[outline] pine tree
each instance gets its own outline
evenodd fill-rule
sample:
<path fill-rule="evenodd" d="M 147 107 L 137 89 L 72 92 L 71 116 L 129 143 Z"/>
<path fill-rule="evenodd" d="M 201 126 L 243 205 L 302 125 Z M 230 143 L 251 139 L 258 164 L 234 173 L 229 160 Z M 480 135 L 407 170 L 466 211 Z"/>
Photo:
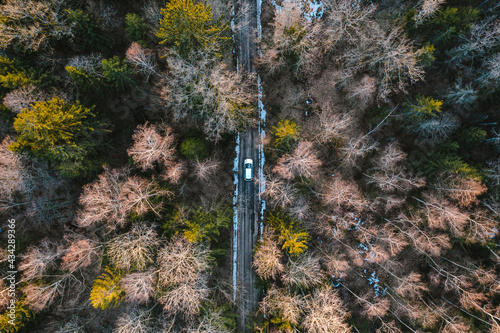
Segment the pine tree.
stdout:
<path fill-rule="evenodd" d="M 112 307 L 116 306 L 120 302 L 124 295 L 124 293 L 119 284 L 121 279 L 120 274 L 115 273 L 108 267 L 106 267 L 104 272 L 97 278 L 94 281 L 90 295 L 90 300 L 94 308 L 98 308 L 104 310 L 111 306 Z"/>
<path fill-rule="evenodd" d="M 135 86 L 134 82 L 132 78 L 133 70 L 127 63 L 122 60 L 117 56 L 113 56 L 115 57 L 109 59 L 105 59 L 102 61 L 103 75 L 115 90 L 120 93 L 125 91 L 129 88 L 133 88 Z"/>
<path fill-rule="evenodd" d="M 216 240 L 220 233 L 220 229 L 228 228 L 231 220 L 231 209 L 226 206 L 210 212 L 205 211 L 199 207 L 193 215 L 185 223 L 188 228 L 184 233 L 184 235 L 189 241 L 193 243 Z"/>
<path fill-rule="evenodd" d="M 75 44 L 80 45 L 83 50 L 90 50 L 105 51 L 111 48 L 112 44 L 112 40 L 106 37 L 103 32 L 97 24 L 98 20 L 93 14 L 86 13 L 79 9 L 74 10 L 65 10 L 73 24 Z"/>
<path fill-rule="evenodd" d="M 57 97 L 47 102 L 39 102 L 32 104 L 32 109 L 25 109 L 15 117 L 14 128 L 19 134 L 16 141 L 9 146 L 10 150 L 20 153 L 27 152 L 36 157 L 44 158 L 51 162 L 59 162 L 59 170 L 66 176 L 73 177 L 86 174 L 88 165 L 86 157 L 94 151 L 95 143 L 90 137 L 91 134 L 101 131 L 101 124 L 93 120 L 94 116 L 91 109 L 82 106 L 78 101 L 74 104 L 69 104 Z"/>
<path fill-rule="evenodd" d="M 134 41 L 138 41 L 142 40 L 145 36 L 147 29 L 147 25 L 145 19 L 141 16 L 137 14 L 133 13 L 128 13 L 125 18 L 125 30 L 130 37 Z"/>

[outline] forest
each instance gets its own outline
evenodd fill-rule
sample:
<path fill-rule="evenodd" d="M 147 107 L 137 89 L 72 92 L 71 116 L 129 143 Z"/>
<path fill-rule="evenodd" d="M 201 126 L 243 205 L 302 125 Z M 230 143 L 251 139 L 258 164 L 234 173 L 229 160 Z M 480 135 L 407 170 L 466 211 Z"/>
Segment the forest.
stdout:
<path fill-rule="evenodd" d="M 263 174 L 253 180 L 264 203 L 262 231 L 254 247 L 252 261 L 259 297 L 245 332 L 276 333 L 425 333 L 500 332 L 500 2 L 483 0 L 258 0 L 258 31 L 248 29 L 258 48 L 254 59 L 255 73 L 240 67 L 237 52 L 240 11 L 251 10 L 228 0 L 0 0 L 0 282 L 0 332 L 218 333 L 237 332 L 239 299 L 234 297 L 232 268 L 235 175 L 233 167 L 240 133 L 262 124 L 260 113 L 266 112 Z"/>

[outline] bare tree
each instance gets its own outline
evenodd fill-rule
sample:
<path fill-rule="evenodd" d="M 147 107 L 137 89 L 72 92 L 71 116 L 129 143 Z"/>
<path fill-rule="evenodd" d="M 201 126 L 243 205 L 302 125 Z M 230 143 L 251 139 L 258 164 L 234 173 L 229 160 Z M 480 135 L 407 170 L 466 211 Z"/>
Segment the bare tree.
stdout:
<path fill-rule="evenodd" d="M 5 210 L 14 204 L 14 194 L 19 191 L 25 192 L 29 192 L 33 182 L 31 174 L 25 168 L 22 162 L 22 157 L 9 150 L 8 147 L 12 141 L 10 137 L 6 137 L 0 145 L 0 198 L 0 210 Z"/>
<path fill-rule="evenodd" d="M 334 113 L 331 109 L 329 105 L 321 108 L 321 110 L 318 114 L 320 130 L 319 129 L 315 135 L 315 140 L 321 143 L 326 143 L 331 142 L 335 140 L 341 139 L 345 139 L 347 135 L 346 131 L 352 126 L 353 122 L 353 118 L 347 113 Z"/>
<path fill-rule="evenodd" d="M 73 272 L 79 269 L 83 269 L 88 267 L 94 262 L 101 256 L 101 252 L 100 245 L 93 241 L 89 239 L 72 239 L 65 235 L 65 240 L 69 243 L 62 258 L 61 269 L 65 271 Z"/>
<path fill-rule="evenodd" d="M 376 83 L 376 79 L 365 74 L 362 79 L 358 82 L 349 86 L 348 88 L 349 94 L 349 98 L 355 101 L 359 106 L 364 107 L 370 105 L 373 101 L 377 90 Z"/>
<path fill-rule="evenodd" d="M 82 207 L 77 215 L 77 223 L 82 227 L 88 227 L 99 222 L 106 222 L 109 229 L 112 229 L 125 224 L 127 215 L 133 210 L 140 215 L 150 211 L 157 212 L 162 202 L 154 199 L 159 197 L 172 195 L 172 192 L 159 188 L 154 180 L 149 180 L 135 176 L 129 177 L 129 169 L 107 169 L 99 176 L 97 181 L 84 187 L 83 193 L 80 197 L 80 204 Z"/>
<path fill-rule="evenodd" d="M 435 189 L 443 193 L 463 207 L 469 207 L 479 202 L 478 201 L 477 197 L 487 191 L 487 187 L 478 180 L 467 178 L 457 174 L 444 174 L 438 181 L 435 186 Z"/>
<path fill-rule="evenodd" d="M 424 20 L 429 18 L 433 16 L 439 9 L 439 7 L 446 1 L 444 0 L 424 0 L 422 1 L 421 2 L 421 6 L 417 14 L 414 18 L 416 25 L 418 25 L 422 24 Z"/>
<path fill-rule="evenodd" d="M 253 103 L 256 96 L 253 87 L 254 76 L 247 74 L 237 73 L 229 69 L 223 64 L 217 63 L 206 54 L 197 54 L 188 62 L 175 55 L 168 57 L 168 63 L 172 73 L 169 77 L 170 91 L 167 101 L 174 110 L 174 118 L 179 119 L 190 113 L 198 119 L 203 119 L 204 123 L 203 129 L 207 136 L 215 141 L 219 140 L 224 133 L 233 133 L 247 125 L 251 122 L 251 117 L 254 113 Z"/>
<path fill-rule="evenodd" d="M 70 296 L 74 299 L 77 299 L 81 294 L 83 290 L 83 283 L 70 273 L 67 273 L 62 275 L 51 276 L 51 281 L 47 283 L 31 283 L 21 289 L 26 296 L 26 300 L 30 307 L 32 309 L 36 312 L 40 312 L 49 306 L 58 298 L 69 294 L 69 290 L 78 290 L 79 294 Z"/>
<path fill-rule="evenodd" d="M 322 199 L 325 204 L 330 205 L 338 210 L 343 208 L 351 210 L 360 211 L 364 210 L 368 202 L 364 198 L 356 183 L 344 180 L 337 176 L 324 185 L 324 189 L 322 191 Z"/>
<path fill-rule="evenodd" d="M 286 182 L 280 178 L 274 176 L 268 175 L 266 178 L 266 185 L 265 190 L 262 194 L 265 199 L 269 201 L 269 203 L 275 207 L 279 207 L 284 208 L 289 206 L 293 204 L 296 199 L 297 191 L 291 183 Z"/>
<path fill-rule="evenodd" d="M 151 30 L 156 31 L 158 30 L 160 26 L 160 22 L 162 18 L 161 10 L 162 8 L 159 1 L 155 0 L 146 0 L 148 1 L 144 1 L 143 12 L 146 19 L 149 25 Z"/>
<path fill-rule="evenodd" d="M 397 192 L 407 193 L 413 189 L 421 187 L 425 185 L 425 181 L 423 179 L 413 175 L 408 171 L 404 167 L 402 164 L 407 155 L 394 143 L 390 143 L 375 162 L 376 166 L 370 170 L 370 174 L 366 175 L 368 185 L 369 184 L 374 184 L 383 191 L 389 193 L 398 191 Z"/>
<path fill-rule="evenodd" d="M 482 75 L 477 79 L 476 79 L 482 87 L 487 87 L 493 91 L 500 86 L 500 53 L 498 53 L 493 55 L 484 62 L 481 71 Z"/>
<path fill-rule="evenodd" d="M 133 42 L 126 52 L 126 59 L 135 67 L 135 71 L 145 76 L 147 82 L 148 81 L 152 73 L 158 76 L 162 76 L 158 72 L 158 66 L 155 60 L 153 55 L 149 52 L 141 47 L 138 43 Z"/>
<path fill-rule="evenodd" d="M 377 24 L 375 22 L 371 22 L 358 37 L 354 43 L 354 47 L 348 48 L 341 58 L 346 64 L 346 69 L 354 73 L 367 69 L 374 71 L 380 79 L 379 84 L 379 93 L 378 97 L 384 101 L 391 92 L 398 91 L 404 91 L 408 81 L 412 83 L 423 79 L 424 75 L 424 71 L 422 67 L 418 62 L 416 53 L 400 27 L 393 27 L 387 32 Z"/>
<path fill-rule="evenodd" d="M 460 112 L 462 107 L 464 111 L 470 110 L 472 105 L 478 97 L 478 92 L 472 87 L 472 83 L 463 86 L 461 78 L 455 82 L 454 87 L 450 87 L 443 96 L 447 104 L 459 108 L 458 112 Z"/>
<path fill-rule="evenodd" d="M 128 155 L 132 157 L 137 164 L 144 170 L 153 169 L 155 164 L 158 163 L 164 167 L 168 167 L 172 164 L 175 152 L 175 138 L 170 127 L 163 124 L 157 124 L 159 125 L 145 123 L 147 124 L 138 126 L 132 137 L 134 144 L 127 151 Z"/>
<path fill-rule="evenodd" d="M 157 333 L 162 332 L 158 325 L 158 321 L 155 317 L 151 312 L 151 310 L 144 309 L 137 307 L 131 307 L 118 318 L 116 322 L 116 326 L 112 333 L 147 333 L 145 332 Z M 170 331 L 166 331 L 167 333 Z"/>
<path fill-rule="evenodd" d="M 324 277 L 320 265 L 319 258 L 310 253 L 306 253 L 296 258 L 289 260 L 286 266 L 286 268 L 282 276 L 282 280 L 288 287 L 295 286 L 301 288 L 307 289 L 320 284 Z"/>
<path fill-rule="evenodd" d="M 131 176 L 123 185 L 121 201 L 125 207 L 128 207 L 128 211 L 133 210 L 139 215 L 145 214 L 146 212 L 151 211 L 159 216 L 159 210 L 163 203 L 163 202 L 156 199 L 166 197 L 172 197 L 174 192 L 160 188 L 158 184 L 153 180 L 135 176 Z"/>
<path fill-rule="evenodd" d="M 431 230 L 423 229 L 423 220 L 420 215 L 408 213 L 408 215 L 400 213 L 397 217 L 391 220 L 388 220 L 397 230 L 408 238 L 413 244 L 418 252 L 429 255 L 439 257 L 443 252 L 451 247 L 451 243 L 449 237 L 445 234 L 432 232 Z"/>
<path fill-rule="evenodd" d="M 493 48 L 500 43 L 500 21 L 496 18 L 491 17 L 473 25 L 469 33 L 460 35 L 458 39 L 462 42 L 461 44 L 447 52 L 449 59 L 447 62 L 451 68 L 463 67 L 462 62 L 473 61 L 477 58 L 480 58 L 484 56 Z"/>
<path fill-rule="evenodd" d="M 362 158 L 368 154 L 372 151 L 377 148 L 378 144 L 376 140 L 375 142 L 369 135 L 363 135 L 358 137 L 349 139 L 343 146 L 338 149 L 342 154 L 342 163 L 348 166 L 355 166 L 358 159 Z"/>
<path fill-rule="evenodd" d="M 140 304 L 147 303 L 153 295 L 154 291 L 154 287 L 156 279 L 156 274 L 152 269 L 142 272 L 138 272 L 130 273 L 124 276 L 120 281 L 120 285 L 126 293 L 125 300 L 126 300 L 134 304 Z"/>
<path fill-rule="evenodd" d="M 292 179 L 298 177 L 303 177 L 310 178 L 316 176 L 319 168 L 322 164 L 321 160 L 318 159 L 314 150 L 312 142 L 306 141 L 301 141 L 294 149 L 292 153 L 283 155 L 278 161 L 273 171 L 285 179 Z"/>
<path fill-rule="evenodd" d="M 173 163 L 165 170 L 164 171 L 161 176 L 162 178 L 168 180 L 174 184 L 178 184 L 180 181 L 183 175 L 186 171 L 186 165 L 183 160 L 179 162 L 175 162 Z"/>
<path fill-rule="evenodd" d="M 24 279 L 30 280 L 40 278 L 49 269 L 55 267 L 57 258 L 58 260 L 62 255 L 62 247 L 58 244 L 44 238 L 38 246 L 31 246 L 25 254 L 21 256 L 21 260 L 18 269 L 23 272 L 22 275 Z"/>
<path fill-rule="evenodd" d="M 81 55 L 70 58 L 66 66 L 74 67 L 81 70 L 94 75 L 100 75 L 100 71 L 102 67 L 102 60 L 104 59 L 102 55 L 93 53 L 89 55 Z"/>
<path fill-rule="evenodd" d="M 164 311 L 172 315 L 180 314 L 185 318 L 191 320 L 199 313 L 202 307 L 202 302 L 206 301 L 208 297 L 209 291 L 207 284 L 208 284 L 208 276 L 204 274 L 198 276 L 197 280 L 190 283 L 183 283 L 172 286 L 162 293 L 162 295 L 159 299 L 159 301 L 163 306 Z"/>
<path fill-rule="evenodd" d="M 88 227 L 96 223 L 105 221 L 112 224 L 123 225 L 126 219 L 126 215 L 129 209 L 123 206 L 121 200 L 122 184 L 128 177 L 129 171 L 125 169 L 110 169 L 106 168 L 95 183 L 85 185 L 83 189 L 83 193 L 80 197 L 80 204 L 82 208 L 78 214 L 77 219 L 77 224 L 83 227 Z"/>
<path fill-rule="evenodd" d="M 186 238 L 177 236 L 173 239 L 159 252 L 158 257 L 159 266 L 158 275 L 158 284 L 162 290 L 162 295 L 159 300 L 166 312 L 172 314 L 181 314 L 186 317 L 191 317 L 198 313 L 201 307 L 201 303 L 207 298 L 209 291 L 207 285 L 208 279 L 207 272 L 209 268 L 209 249 L 202 246 L 191 243 Z"/>
<path fill-rule="evenodd" d="M 282 2 L 282 8 L 276 9 L 273 22 L 270 25 L 274 27 L 271 42 L 262 44 L 262 57 L 257 60 L 266 67 L 270 73 L 280 71 L 285 65 L 293 65 L 295 72 L 302 68 L 310 66 L 315 59 L 318 52 L 316 45 L 320 27 L 319 22 L 313 18 L 306 18 L 304 11 L 305 3 L 298 1 L 291 1 L 287 0 Z M 292 64 L 288 63 L 290 58 L 294 59 Z"/>
<path fill-rule="evenodd" d="M 273 284 L 271 287 L 266 290 L 266 295 L 260 303 L 259 306 L 259 311 L 267 317 L 269 316 L 277 318 L 291 325 L 298 325 L 303 312 L 304 302 L 303 297 L 296 294 L 292 294 L 280 288 Z"/>
<path fill-rule="evenodd" d="M 154 262 L 154 256 L 159 245 L 159 240 L 155 231 L 152 227 L 144 225 L 135 225 L 130 232 L 121 234 L 110 241 L 107 250 L 107 254 L 114 266 L 120 269 L 129 270 L 134 269 L 139 270 L 143 270 L 150 264 Z"/>
<path fill-rule="evenodd" d="M 439 143 L 445 140 L 451 136 L 460 126 L 460 118 L 451 114 L 447 112 L 443 112 L 436 117 L 434 117 L 424 120 L 416 122 L 410 127 L 410 132 L 416 134 L 421 142 L 429 143 L 434 145 Z"/>
<path fill-rule="evenodd" d="M 42 1 L 24 0 L 6 0 L 0 7 L 3 19 L 0 23 L 0 46 L 4 49 L 14 42 L 18 43 L 28 50 L 35 51 L 46 46 L 50 39 L 60 39 L 67 38 L 72 36 L 72 23 L 66 15 L 63 6 L 65 1 L 59 0 Z"/>
<path fill-rule="evenodd" d="M 357 0 L 326 0 L 324 2 L 326 9 L 326 25 L 324 33 L 323 46 L 326 52 L 331 52 L 340 47 L 346 42 L 349 42 L 355 36 L 360 34 L 365 24 L 369 21 L 371 16 L 375 9 L 373 6 L 361 6 Z"/>
<path fill-rule="evenodd" d="M 3 104 L 13 112 L 16 113 L 20 113 L 24 109 L 30 108 L 30 104 L 37 102 L 46 101 L 50 99 L 48 95 L 43 92 L 39 90 L 33 85 L 27 85 L 29 86 L 24 86 L 10 92 L 6 94 L 3 100 Z"/>
<path fill-rule="evenodd" d="M 207 159 L 203 161 L 197 160 L 194 162 L 195 166 L 194 167 L 194 174 L 197 179 L 205 182 L 211 179 L 212 179 L 212 175 L 217 172 L 220 168 L 220 162 L 214 159 Z"/>
<path fill-rule="evenodd" d="M 328 333 L 332 332 L 341 333 L 347 333 L 351 332 L 351 329 L 345 321 L 349 315 L 337 294 L 330 285 L 315 290 L 311 299 L 306 299 L 306 315 L 302 324 L 306 331 L 310 333 Z"/>
<path fill-rule="evenodd" d="M 268 227 L 266 227 L 263 233 L 262 238 L 256 246 L 256 252 L 255 250 L 253 265 L 257 274 L 264 279 L 277 279 L 284 270 L 284 266 L 282 263 L 283 254 L 278 245 L 276 238 L 273 234 L 273 231 Z"/>

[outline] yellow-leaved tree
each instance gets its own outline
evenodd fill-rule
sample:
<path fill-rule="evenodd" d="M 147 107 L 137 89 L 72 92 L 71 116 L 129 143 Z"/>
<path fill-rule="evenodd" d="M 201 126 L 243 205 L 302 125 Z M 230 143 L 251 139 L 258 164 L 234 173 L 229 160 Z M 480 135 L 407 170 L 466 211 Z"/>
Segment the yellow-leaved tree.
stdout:
<path fill-rule="evenodd" d="M 161 10 L 162 18 L 160 23 L 160 27 L 156 35 L 161 39 L 160 44 L 165 44 L 172 45 L 180 55 L 185 56 L 191 51 L 198 49 L 217 49 L 218 42 L 229 39 L 224 34 L 227 30 L 227 24 L 212 21 L 212 9 L 210 5 L 206 5 L 202 2 L 195 3 L 193 0 L 173 0 L 166 3 L 166 7 Z"/>
<path fill-rule="evenodd" d="M 108 267 L 106 267 L 104 272 L 97 278 L 94 281 L 90 295 L 90 299 L 91 303 L 94 308 L 98 308 L 102 310 L 106 309 L 111 306 L 113 307 L 117 305 L 122 299 L 125 293 L 120 287 L 119 282 L 120 284 L 121 276 L 119 273 L 114 272 Z"/>
<path fill-rule="evenodd" d="M 297 141 L 300 137 L 300 126 L 296 123 L 288 119 L 280 121 L 277 125 L 272 127 L 271 132 L 274 138 L 275 147 L 283 149 L 290 151 L 293 143 Z"/>

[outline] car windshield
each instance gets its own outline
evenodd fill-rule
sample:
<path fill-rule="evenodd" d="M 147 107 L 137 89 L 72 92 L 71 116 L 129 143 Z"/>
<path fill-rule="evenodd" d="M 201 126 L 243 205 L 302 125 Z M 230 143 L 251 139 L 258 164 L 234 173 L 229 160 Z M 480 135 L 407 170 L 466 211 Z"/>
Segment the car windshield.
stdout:
<path fill-rule="evenodd" d="M 245 164 L 246 169 L 247 168 L 251 168 L 251 164 L 250 163 L 246 163 L 248 164 Z"/>

